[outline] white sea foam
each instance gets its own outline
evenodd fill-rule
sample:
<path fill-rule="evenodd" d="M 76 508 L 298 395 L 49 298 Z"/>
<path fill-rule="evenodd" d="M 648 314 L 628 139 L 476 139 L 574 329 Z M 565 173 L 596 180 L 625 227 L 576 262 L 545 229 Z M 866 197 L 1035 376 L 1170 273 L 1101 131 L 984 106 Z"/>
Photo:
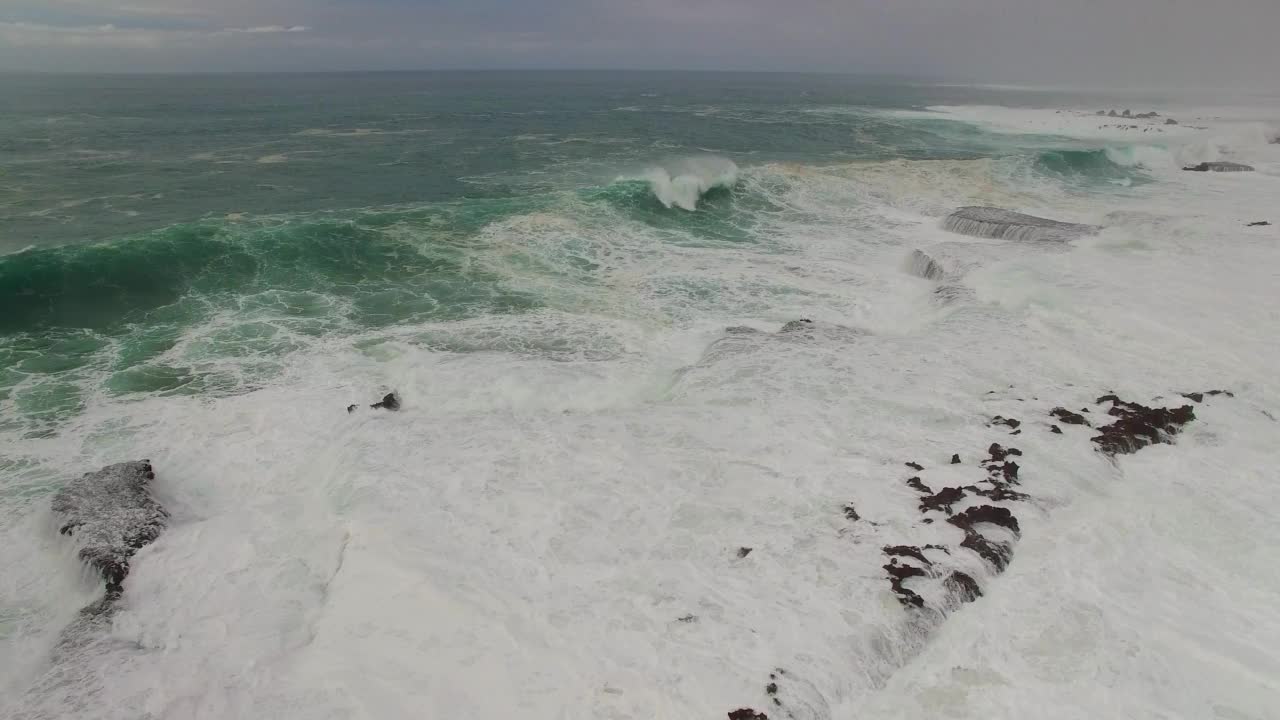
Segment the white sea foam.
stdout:
<path fill-rule="evenodd" d="M 1159 169 L 1158 181 L 1113 195 L 1075 195 L 1049 183 L 1010 186 L 992 160 L 749 168 L 738 180 L 774 203 L 753 225 L 760 242 L 713 248 L 676 242 L 634 219 L 573 203 L 490 225 L 472 262 L 549 302 L 539 313 L 372 331 L 354 341 L 316 338 L 258 392 L 230 397 L 90 397 L 84 414 L 60 436 L 24 440 L 11 470 L 36 487 L 123 459 L 151 457 L 159 474 L 152 486 L 173 515 L 170 530 L 136 556 L 118 617 L 103 641 L 54 666 L 46 650 L 93 590 L 37 498 L 0 528 L 3 606 L 25 609 L 2 619 L 0 679 L 7 717 L 217 717 L 716 718 L 739 706 L 775 712 L 764 685 L 783 667 L 778 697 L 794 718 L 1266 718 L 1280 702 L 1280 575 L 1273 568 L 1280 527 L 1275 521 L 1280 339 L 1273 308 L 1280 254 L 1275 227 L 1246 232 L 1242 222 L 1274 218 L 1280 148 L 1206 130 L 1200 141 L 1258 165 L 1247 179 Z M 976 457 L 990 442 L 1022 447 L 1022 536 L 1008 571 L 997 577 L 962 555 L 986 596 L 943 620 L 911 621 L 887 590 L 882 545 L 958 541 L 955 527 L 922 524 L 901 463 L 915 459 L 947 485 L 980 480 Z M 1113 463 L 1092 452 L 1086 428 L 1045 431 L 1052 406 L 1083 407 L 1107 389 L 1141 400 L 1221 386 L 1238 394 L 1196 406 L 1197 420 L 1180 440 Z M 937 227 L 947 209 L 985 203 L 1106 224 L 1104 232 L 1055 249 L 958 237 Z M 974 295 L 945 309 L 930 302 L 931 287 L 902 271 L 903 258 L 916 247 L 939 259 Z M 393 389 L 405 399 L 399 414 L 344 409 Z M 670 207 L 694 208 L 699 196 L 664 169 Z M 1016 440 L 985 425 L 997 413 L 1025 420 Z M 770 332 L 802 315 L 816 321 L 807 332 Z M 724 333 L 733 324 L 765 332 Z"/>

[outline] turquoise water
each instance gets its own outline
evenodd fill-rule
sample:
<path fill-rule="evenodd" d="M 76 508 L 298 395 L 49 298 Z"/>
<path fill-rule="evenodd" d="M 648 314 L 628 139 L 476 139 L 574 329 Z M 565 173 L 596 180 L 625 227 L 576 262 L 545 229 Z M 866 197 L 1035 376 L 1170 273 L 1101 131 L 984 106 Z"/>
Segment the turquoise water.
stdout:
<path fill-rule="evenodd" d="M 1114 164 L 1101 150 L 1050 137 L 1009 139 L 945 119 L 894 116 L 893 112 L 982 96 L 982 92 L 822 76 L 628 73 L 420 74 L 152 77 L 4 77 L 0 153 L 0 395 L 6 428 L 46 437 L 98 395 L 229 393 L 256 388 L 317 339 L 386 327 L 581 306 L 599 263 L 565 243 L 569 264 L 495 247 L 492 227 L 540 212 L 570 218 L 584 236 L 623 224 L 649 232 L 654 242 L 714 248 L 723 244 L 769 245 L 771 223 L 806 221 L 804 210 L 778 202 L 791 178 L 751 174 L 754 168 L 777 166 L 835 167 L 890 160 L 962 160 L 988 158 L 1086 191 L 1142 179 L 1141 172 Z M 697 213 L 667 206 L 646 172 L 708 155 L 735 164 L 742 175 L 695 195 Z"/>

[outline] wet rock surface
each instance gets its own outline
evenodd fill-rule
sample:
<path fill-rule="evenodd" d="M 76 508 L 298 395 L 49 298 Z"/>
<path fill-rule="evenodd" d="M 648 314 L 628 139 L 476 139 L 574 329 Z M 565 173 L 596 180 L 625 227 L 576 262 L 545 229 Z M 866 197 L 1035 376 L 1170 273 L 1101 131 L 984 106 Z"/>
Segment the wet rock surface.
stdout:
<path fill-rule="evenodd" d="M 1189 405 L 1176 408 L 1154 408 L 1131 402 L 1124 401 L 1113 394 L 1098 398 L 1097 404 L 1110 403 L 1109 415 L 1116 418 L 1114 422 L 1100 428 L 1100 434 L 1091 439 L 1106 455 L 1134 453 L 1147 446 L 1158 443 L 1171 443 L 1174 436 L 1178 434 L 1185 425 L 1195 419 L 1194 409 Z"/>
<path fill-rule="evenodd" d="M 1218 161 L 1216 162 L 1203 162 L 1196 165 L 1183 167 L 1183 171 L 1204 172 L 1250 172 L 1255 171 L 1253 167 L 1248 165 L 1232 162 Z"/>
<path fill-rule="evenodd" d="M 112 465 L 73 481 L 54 495 L 51 504 L 52 511 L 60 518 L 60 534 L 74 537 L 81 546 L 78 557 L 103 577 L 108 593 L 119 593 L 129 570 L 129 560 L 139 549 L 155 540 L 168 524 L 168 513 L 150 496 L 148 485 L 155 475 L 152 465 L 146 460 Z"/>
<path fill-rule="evenodd" d="M 1079 237 L 1097 234 L 1102 229 L 1097 226 L 1065 222 L 1029 215 L 995 207 L 971 206 L 958 208 L 943 221 L 943 229 L 960 234 L 986 238 L 1025 241 L 1065 242 Z"/>
<path fill-rule="evenodd" d="M 946 273 L 938 262 L 927 254 L 919 250 L 914 250 L 908 258 L 906 268 L 909 273 L 923 279 L 934 281 L 940 281 L 946 277 Z"/>

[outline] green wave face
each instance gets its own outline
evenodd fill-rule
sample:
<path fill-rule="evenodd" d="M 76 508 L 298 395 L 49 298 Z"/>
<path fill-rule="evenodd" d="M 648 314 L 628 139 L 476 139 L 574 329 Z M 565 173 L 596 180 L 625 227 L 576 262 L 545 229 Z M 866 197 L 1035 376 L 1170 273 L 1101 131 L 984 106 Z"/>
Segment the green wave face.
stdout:
<path fill-rule="evenodd" d="M 110 243 L 37 249 L 0 257 L 0 293 L 5 311 L 0 321 L 0 402 L 12 401 L 17 412 L 2 423 L 32 423 L 37 435 L 84 406 L 100 390 L 109 394 L 235 392 L 252 388 L 283 370 L 287 355 L 332 335 L 347 335 L 402 323 L 453 320 L 481 315 L 524 312 L 540 304 L 531 294 L 506 288 L 497 276 L 473 263 L 479 229 L 532 204 L 500 200 L 451 204 L 424 210 L 353 214 L 347 217 L 188 223 Z"/>
<path fill-rule="evenodd" d="M 1085 186 L 1112 183 L 1136 184 L 1150 182 L 1150 177 L 1137 167 L 1117 163 L 1105 149 L 1076 149 L 1074 150 L 1049 150 L 1037 153 L 1033 165 L 1035 171 L 1045 176 L 1071 184 Z"/>

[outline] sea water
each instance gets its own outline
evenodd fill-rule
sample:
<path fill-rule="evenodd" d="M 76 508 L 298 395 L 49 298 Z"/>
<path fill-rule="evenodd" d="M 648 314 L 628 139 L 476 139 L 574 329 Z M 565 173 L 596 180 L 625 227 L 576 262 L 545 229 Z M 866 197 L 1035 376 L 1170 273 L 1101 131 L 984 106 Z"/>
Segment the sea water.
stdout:
<path fill-rule="evenodd" d="M 739 707 L 788 718 L 1271 718 L 1280 706 L 1278 523 L 1280 215 L 1280 99 L 1143 97 L 1161 119 L 1122 121 L 1094 114 L 1137 99 L 814 76 L 646 73 L 409 73 L 371 75 L 4 77 L 0 158 L 0 709 L 20 718 L 722 718 Z M 135 556 L 116 615 L 66 653 L 58 641 L 103 585 L 83 569 L 48 508 L 65 482 L 107 464 L 144 458 L 157 468 L 151 490 L 172 516 L 167 531 Z M 1020 536 L 1003 574 L 957 546 L 960 529 L 924 520 L 906 462 L 933 488 L 979 482 L 990 442 L 1021 448 Z M 1195 405 L 1197 419 L 1174 442 L 1113 460 L 1097 452 L 1084 426 L 1050 432 L 1052 407 L 1089 408 L 1106 392 L 1158 406 L 1213 387 L 1233 391 Z M 886 579 L 884 546 L 937 544 L 984 592 L 968 605 L 930 594 L 924 611 L 902 606 Z M 1102 228 L 1098 234 L 1050 244 L 948 233 L 942 220 L 958 206 L 984 206 Z M 1249 163 L 1254 174 L 1181 173 L 1181 165 L 1219 159 Z M 393 390 L 404 404 L 395 414 L 366 407 Z M 992 418 L 1019 417 L 1018 436 Z M 921 255 L 939 270 L 920 278 Z"/>

